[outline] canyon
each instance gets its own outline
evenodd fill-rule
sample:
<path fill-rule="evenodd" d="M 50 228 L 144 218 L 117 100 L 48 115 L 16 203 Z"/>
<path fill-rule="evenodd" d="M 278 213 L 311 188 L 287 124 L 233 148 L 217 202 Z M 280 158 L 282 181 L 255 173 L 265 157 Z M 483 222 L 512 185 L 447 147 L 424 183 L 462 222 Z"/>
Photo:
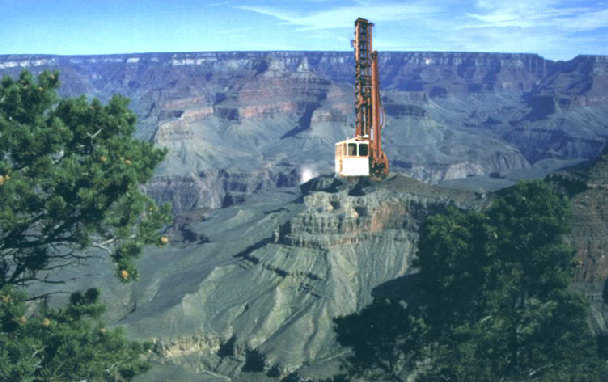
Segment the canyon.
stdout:
<path fill-rule="evenodd" d="M 149 193 L 159 200 L 171 201 L 177 214 L 196 208 L 217 208 L 239 201 L 256 192 L 298 185 L 304 173 L 329 174 L 333 171 L 333 143 L 353 135 L 354 101 L 354 55 L 348 52 L 208 52 L 204 53 L 156 53 L 101 56 L 0 56 L 0 75 L 17 75 L 23 68 L 36 72 L 46 69 L 60 70 L 63 96 L 85 95 L 106 100 L 113 94 L 121 94 L 131 99 L 131 106 L 139 118 L 138 136 L 170 150 L 169 156 L 148 187 Z M 524 177 L 536 177 L 598 156 L 606 140 L 608 57 L 580 56 L 565 62 L 553 62 L 532 54 L 409 52 L 381 52 L 379 56 L 380 84 L 386 119 L 383 141 L 394 172 L 428 182 L 460 185 L 489 190 L 502 187 Z"/>
<path fill-rule="evenodd" d="M 389 297 L 402 292 L 395 281 L 414 271 L 409 267 L 416 251 L 418 229 L 425 217 L 453 204 L 462 208 L 482 208 L 492 202 L 492 192 L 529 178 L 555 177 L 557 183 L 574 182 L 583 190 L 572 199 L 573 232 L 568 239 L 577 252 L 576 286 L 592 300 L 592 326 L 597 333 L 608 331 L 608 308 L 601 300 L 601 289 L 607 277 L 608 188 L 606 138 L 608 134 L 608 56 L 580 56 L 568 61 L 553 62 L 531 54 L 392 52 L 379 54 L 381 96 L 387 119 L 382 143 L 391 163 L 391 175 L 384 182 L 349 182 L 332 177 L 334 143 L 353 135 L 354 103 L 354 58 L 351 52 L 212 52 L 204 53 L 154 53 L 104 56 L 0 56 L 0 75 L 16 76 L 21 71 L 60 70 L 61 95 L 96 97 L 105 102 L 113 93 L 127 96 L 138 119 L 137 136 L 170 150 L 145 191 L 160 202 L 171 201 L 176 219 L 170 230 L 171 245 L 163 249 L 149 248 L 139 262 L 140 281 L 127 285 L 115 281 L 109 260 L 99 258 L 83 265 L 81 277 L 60 289 L 102 286 L 110 322 L 125 326 L 131 337 L 155 342 L 155 367 L 138 381 L 178 380 L 183 381 L 280 381 L 294 372 L 309 380 L 325 378 L 336 372 L 345 350 L 338 347 L 332 332 L 332 318 L 357 311 L 376 297 Z"/>

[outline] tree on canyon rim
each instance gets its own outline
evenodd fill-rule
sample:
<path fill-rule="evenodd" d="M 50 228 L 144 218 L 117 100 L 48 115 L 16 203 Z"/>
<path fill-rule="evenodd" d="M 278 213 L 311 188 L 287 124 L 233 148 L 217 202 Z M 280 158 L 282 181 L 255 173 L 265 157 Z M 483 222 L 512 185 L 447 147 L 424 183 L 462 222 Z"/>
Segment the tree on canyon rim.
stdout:
<path fill-rule="evenodd" d="M 171 221 L 169 205 L 159 206 L 141 191 L 140 186 L 151 178 L 154 169 L 164 158 L 166 151 L 156 148 L 149 142 L 133 139 L 136 119 L 125 97 L 115 96 L 105 105 L 96 99 L 89 100 L 84 96 L 71 99 L 58 99 L 57 90 L 60 85 L 58 72 L 43 71 L 36 79 L 26 70 L 16 79 L 4 77 L 0 83 L 0 363 L 2 380 L 57 380 L 105 377 L 109 380 L 127 379 L 146 368 L 137 360 L 144 348 L 138 344 L 130 344 L 119 330 L 106 330 L 96 320 L 104 309 L 97 301 L 98 291 L 92 289 L 83 294 L 75 293 L 66 308 L 51 310 L 41 305 L 36 313 L 27 315 L 24 292 L 17 290 L 34 282 L 61 283 L 67 273 L 58 270 L 103 253 L 111 258 L 118 278 L 125 283 L 138 278 L 134 261 L 142 252 L 145 245 L 165 245 L 168 239 L 159 233 Z"/>
<path fill-rule="evenodd" d="M 3 77 L 0 87 L 0 286 L 8 285 L 24 285 L 33 281 L 56 282 L 49 272 L 84 259 L 88 256 L 86 249 L 98 248 L 110 255 L 116 266 L 116 273 L 124 282 L 138 278 L 133 260 L 141 254 L 145 244 L 162 244 L 166 240 L 159 236 L 159 229 L 169 222 L 169 205 L 158 207 L 155 202 L 140 191 L 139 186 L 151 178 L 154 168 L 164 159 L 165 151 L 154 147 L 151 143 L 133 139 L 136 117 L 128 108 L 128 99 L 115 95 L 105 106 L 97 99 L 89 101 L 84 97 L 59 100 L 56 91 L 59 86 L 58 73 L 42 72 L 36 82 L 29 72 L 23 71 L 18 79 Z"/>
<path fill-rule="evenodd" d="M 571 381 L 576 380 L 603 381 L 608 372 L 605 361 L 601 360 L 587 321 L 588 307 L 584 299 L 568 287 L 575 264 L 573 260 L 574 252 L 561 238 L 568 232 L 568 201 L 556 194 L 543 181 L 529 181 L 500 192 L 492 206 L 484 211 L 462 211 L 450 206 L 445 213 L 429 217 L 422 228 L 418 248 L 419 273 L 416 277 L 421 294 L 404 305 L 396 302 L 382 304 L 377 301 L 360 312 L 335 320 L 339 343 L 354 350 L 346 369 L 370 380 L 403 380 L 404 370 L 416 370 L 416 381 Z"/>

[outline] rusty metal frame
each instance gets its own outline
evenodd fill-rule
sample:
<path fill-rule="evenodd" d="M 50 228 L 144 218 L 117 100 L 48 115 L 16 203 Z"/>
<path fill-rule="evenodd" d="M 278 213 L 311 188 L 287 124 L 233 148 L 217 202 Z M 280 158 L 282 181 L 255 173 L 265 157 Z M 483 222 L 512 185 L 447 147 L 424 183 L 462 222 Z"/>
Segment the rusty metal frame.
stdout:
<path fill-rule="evenodd" d="M 382 110 L 379 90 L 378 57 L 377 51 L 372 51 L 372 33 L 374 24 L 363 18 L 358 18 L 355 22 L 355 94 L 356 98 L 355 107 L 355 138 L 365 139 L 370 141 L 370 174 L 383 177 L 389 174 L 389 163 L 386 154 L 382 151 L 381 140 L 381 133 L 384 123 L 384 116 Z"/>

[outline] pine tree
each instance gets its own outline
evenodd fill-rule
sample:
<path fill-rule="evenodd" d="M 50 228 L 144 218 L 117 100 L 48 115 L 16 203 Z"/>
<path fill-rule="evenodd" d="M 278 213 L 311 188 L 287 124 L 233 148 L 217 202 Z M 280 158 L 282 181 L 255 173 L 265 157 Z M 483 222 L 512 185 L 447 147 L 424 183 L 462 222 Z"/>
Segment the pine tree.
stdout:
<path fill-rule="evenodd" d="M 407 366 L 416 373 L 416 381 L 478 381 L 604 381 L 608 373 L 607 365 L 598 355 L 598 346 L 591 334 L 587 319 L 588 305 L 584 298 L 568 288 L 574 265 L 574 252 L 561 238 L 568 232 L 568 200 L 554 193 L 543 181 L 528 181 L 501 192 L 489 210 L 478 212 L 448 208 L 446 213 L 429 217 L 422 228 L 418 248 L 419 283 L 424 297 L 419 300 L 409 301 L 402 322 L 420 322 L 425 331 L 413 332 L 411 327 L 401 325 L 403 332 L 383 341 L 382 347 L 402 351 L 401 359 L 411 360 Z M 378 349 L 379 330 L 365 336 L 372 342 L 364 349 L 357 349 L 339 335 L 373 318 L 376 324 L 385 323 L 387 314 L 378 309 L 373 315 L 366 309 L 359 313 L 337 320 L 338 340 L 345 346 L 353 347 L 355 360 L 348 361 L 350 371 L 361 376 L 360 355 L 365 354 L 367 365 L 374 365 L 384 357 Z M 420 336 L 417 341 L 409 341 L 410 347 L 402 347 L 400 339 Z M 383 374 L 390 380 L 400 380 L 389 373 Z"/>
<path fill-rule="evenodd" d="M 74 380 L 125 381 L 148 369 L 148 364 L 141 358 L 149 345 L 128 341 L 121 329 L 107 329 L 99 319 L 105 308 L 98 301 L 99 292 L 93 289 L 73 294 L 68 305 L 59 309 L 47 309 L 44 305 L 28 302 L 23 288 L 35 281 L 59 283 L 64 281 L 56 270 L 88 258 L 91 248 L 100 249 L 112 258 L 119 280 L 128 282 L 138 278 L 134 262 L 146 245 L 155 244 L 162 246 L 169 240 L 159 232 L 170 222 L 170 205 L 159 206 L 142 192 L 141 185 L 150 179 L 154 169 L 167 154 L 150 143 L 133 139 L 136 117 L 128 108 L 128 99 L 116 95 L 104 106 L 99 100 L 86 98 L 58 99 L 57 90 L 60 85 L 57 72 L 42 72 L 36 80 L 24 70 L 17 80 L 6 76 L 0 83 L 0 381 L 70 381 Z"/>
<path fill-rule="evenodd" d="M 98 319 L 105 309 L 98 301 L 99 291 L 95 289 L 89 289 L 84 294 L 78 293 L 73 294 L 67 307 L 60 309 L 42 309 L 36 314 L 27 314 L 26 294 L 9 286 L 0 290 L 0 381 L 17 382 L 30 381 L 34 382 L 69 381 L 126 381 L 147 370 L 150 366 L 140 356 L 152 347 L 149 343 L 128 342 L 121 328 L 109 329 Z"/>
<path fill-rule="evenodd" d="M 353 353 L 348 359 L 348 366 L 351 373 L 363 376 L 370 381 L 383 381 L 387 379 L 401 381 L 400 377 L 403 367 L 413 361 L 411 349 L 421 347 L 420 341 L 424 338 L 426 327 L 420 320 L 399 302 L 382 299 L 375 299 L 371 304 L 366 306 L 360 313 L 334 319 L 338 342 L 343 346 L 352 348 Z"/>
<path fill-rule="evenodd" d="M 23 71 L 17 80 L 5 76 L 0 83 L 0 285 L 23 285 L 40 279 L 39 274 L 71 264 L 87 257 L 87 248 L 99 247 L 109 254 L 116 265 L 116 274 L 123 281 L 135 280 L 138 276 L 133 261 L 147 244 L 164 244 L 167 239 L 160 236 L 159 229 L 169 222 L 169 205 L 159 207 L 140 191 L 140 185 L 150 179 L 154 169 L 164 157 L 165 151 L 153 147 L 151 143 L 133 139 L 136 118 L 128 108 L 128 99 L 116 95 L 105 105 L 95 99 L 89 101 L 84 96 L 71 99 L 59 99 L 56 91 L 60 84 L 57 72 L 42 72 L 36 81 L 29 72 Z"/>

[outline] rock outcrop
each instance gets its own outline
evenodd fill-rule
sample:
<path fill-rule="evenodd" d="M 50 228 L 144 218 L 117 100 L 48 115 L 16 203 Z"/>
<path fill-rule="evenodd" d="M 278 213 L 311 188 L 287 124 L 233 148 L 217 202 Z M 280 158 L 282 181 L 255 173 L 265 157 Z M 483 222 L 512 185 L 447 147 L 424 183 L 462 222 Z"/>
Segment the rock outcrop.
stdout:
<path fill-rule="evenodd" d="M 602 298 L 602 292 L 606 282 L 608 282 L 608 147 L 600 157 L 588 164 L 578 169 L 552 176 L 568 188 L 577 192 L 572 199 L 572 231 L 569 239 L 576 252 L 576 258 L 577 266 L 575 276 L 576 285 L 588 298 L 591 303 L 591 318 L 592 326 L 595 332 L 608 333 L 608 307 Z"/>
<path fill-rule="evenodd" d="M 470 208 L 481 207 L 487 200 L 480 194 L 436 187 L 394 175 L 382 184 L 350 184 L 328 177 L 317 178 L 302 186 L 303 192 L 259 194 L 258 198 L 235 206 L 203 212 L 189 222 L 191 231 L 207 239 L 204 243 L 182 243 L 162 251 L 153 250 L 140 261 L 141 280 L 132 286 L 130 296 L 133 306 L 126 310 L 119 323 L 125 325 L 132 337 L 156 340 L 158 353 L 165 362 L 175 363 L 193 372 L 211 371 L 236 380 L 248 380 L 242 373 L 253 350 L 263 357 L 264 371 L 285 375 L 294 370 L 307 373 L 305 365 L 318 365 L 339 355 L 332 328 L 332 318 L 353 312 L 371 302 L 373 288 L 407 273 L 416 247 L 418 227 L 424 217 L 430 213 L 439 211 L 449 204 Z"/>
<path fill-rule="evenodd" d="M 161 53 L 75 57 L 23 55 L 0 56 L 0 74 L 17 75 L 20 70 L 60 69 L 63 86 L 60 93 L 67 96 L 85 94 L 106 100 L 114 92 L 132 98 L 132 106 L 139 118 L 138 136 L 170 149 L 169 157 L 148 189 L 158 199 L 172 201 L 177 214 L 193 208 L 218 207 L 247 197 L 252 193 L 293 185 L 299 181 L 305 169 L 327 174 L 333 170 L 333 143 L 353 134 L 354 76 L 354 55 L 349 52 L 209 52 L 205 53 Z M 413 52 L 381 52 L 379 57 L 381 91 L 387 119 L 383 146 L 391 162 L 391 171 L 434 183 L 472 178 L 478 190 L 497 186 L 489 175 L 503 179 L 503 186 L 523 177 L 537 176 L 596 157 L 600 152 L 608 135 L 606 98 L 608 93 L 608 61 L 606 57 L 580 56 L 566 62 L 548 61 L 537 55 L 523 54 Z"/>
<path fill-rule="evenodd" d="M 608 135 L 607 81 L 608 61 L 605 57 L 579 57 L 567 62 L 552 62 L 535 55 L 466 53 L 380 53 L 381 92 L 387 121 L 383 145 L 391 161 L 392 177 L 379 184 L 351 184 L 320 176 L 302 185 L 302 193 L 294 187 L 314 175 L 333 171 L 333 143 L 352 135 L 354 55 L 344 52 L 224 52 L 65 57 L 51 56 L 0 56 L 0 74 L 16 75 L 20 70 L 61 69 L 62 95 L 84 94 L 106 99 L 115 92 L 130 97 L 139 119 L 137 135 L 169 149 L 169 155 L 145 190 L 158 201 L 172 201 L 177 216 L 175 242 L 163 250 L 149 249 L 139 263 L 141 281 L 128 286 L 114 282 L 110 265 L 84 267 L 87 285 L 103 285 L 111 321 L 126 325 L 131 336 L 156 341 L 156 352 L 169 369 L 200 373 L 196 380 L 278 380 L 292 370 L 311 376 L 324 370 L 336 370 L 335 358 L 340 356 L 331 328 L 332 318 L 361 308 L 390 281 L 407 273 L 416 245 L 418 227 L 425 216 L 450 204 L 476 209 L 488 203 L 485 190 L 504 187 L 523 177 L 543 177 L 549 172 L 597 157 Z M 579 287 L 593 299 L 593 319 L 595 330 L 607 330 L 607 307 L 597 298 L 607 275 L 606 244 L 607 201 L 605 158 L 569 176 L 588 188 L 574 198 L 572 242 L 577 250 Z M 400 174 L 453 187 L 444 188 L 418 182 Z"/>

